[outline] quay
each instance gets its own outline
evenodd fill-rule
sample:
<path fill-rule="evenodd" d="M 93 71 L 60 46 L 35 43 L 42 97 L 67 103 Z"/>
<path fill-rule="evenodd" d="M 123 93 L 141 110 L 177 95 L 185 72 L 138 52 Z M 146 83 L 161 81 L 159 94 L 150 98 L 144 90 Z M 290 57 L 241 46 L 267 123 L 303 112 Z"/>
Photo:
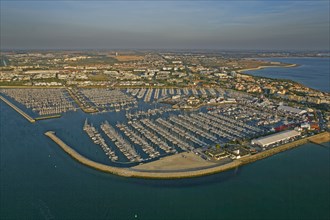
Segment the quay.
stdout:
<path fill-rule="evenodd" d="M 0 94 L 0 99 L 10 106 L 11 107 L 25 118 L 30 122 L 33 123 L 37 121 L 30 116 L 24 112 L 19 108 L 12 103 L 8 100 L 2 96 Z"/>
<path fill-rule="evenodd" d="M 301 145 L 313 142 L 321 143 L 328 142 L 330 141 L 330 137 L 329 132 L 324 132 L 308 137 L 291 142 L 274 148 L 269 149 L 253 155 L 239 159 L 242 163 L 242 165 L 266 158 L 278 153 L 286 151 L 292 149 Z"/>
<path fill-rule="evenodd" d="M 62 116 L 60 115 L 50 115 L 52 116 L 47 116 L 39 117 L 35 118 L 36 122 L 38 120 L 44 120 L 56 118 L 60 118 Z"/>
<path fill-rule="evenodd" d="M 70 96 L 78 105 L 83 112 L 88 113 L 94 113 L 98 112 L 98 110 L 90 108 L 86 108 L 83 104 L 72 91 L 71 89 L 66 88 L 66 90 Z"/>
<path fill-rule="evenodd" d="M 281 146 L 267 150 L 257 154 L 238 159 L 226 164 L 217 166 L 216 165 L 187 170 L 172 170 L 170 171 L 150 169 L 140 169 L 141 165 L 136 166 L 131 168 L 120 168 L 102 164 L 91 160 L 83 156 L 63 142 L 60 138 L 57 137 L 53 131 L 49 131 L 44 134 L 56 143 L 70 156 L 82 164 L 100 171 L 109 173 L 120 176 L 127 177 L 141 178 L 152 179 L 177 179 L 197 177 L 202 176 L 209 175 L 229 170 L 234 169 L 241 166 L 255 161 L 260 160 L 273 155 L 296 147 L 309 142 L 310 141 L 315 141 L 330 142 L 330 137 L 329 132 L 325 132 L 309 137 L 304 138 L 290 143 L 285 144 Z M 169 156 L 167 157 L 172 157 L 177 155 Z M 162 159 L 166 161 L 166 158 Z"/>

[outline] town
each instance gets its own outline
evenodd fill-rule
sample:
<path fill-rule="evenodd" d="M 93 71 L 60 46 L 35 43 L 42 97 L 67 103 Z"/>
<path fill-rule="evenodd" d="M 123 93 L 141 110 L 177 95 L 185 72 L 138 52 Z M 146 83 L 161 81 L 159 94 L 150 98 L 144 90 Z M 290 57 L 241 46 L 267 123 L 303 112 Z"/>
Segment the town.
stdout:
<path fill-rule="evenodd" d="M 60 52 L 2 52 L 0 66 L 0 86 L 41 86 L 54 87 L 58 86 L 75 87 L 96 87 L 119 88 L 135 87 L 180 88 L 207 88 L 220 87 L 255 94 L 262 94 L 295 103 L 309 103 L 316 107 L 327 108 L 330 101 L 329 94 L 309 88 L 305 86 L 289 80 L 282 80 L 259 77 L 244 74 L 244 70 L 254 69 L 261 67 L 293 67 L 294 65 L 248 58 L 232 57 L 226 54 L 190 53 L 166 53 L 125 51 L 121 52 L 94 52 L 72 51 Z M 265 54 L 256 54 L 261 57 Z"/>
<path fill-rule="evenodd" d="M 207 54 L 120 52 L 72 52 L 6 53 L 2 56 L 2 66 L 0 70 L 1 99 L 15 107 L 18 112 L 31 121 L 54 119 L 71 112 L 81 111 L 87 114 L 82 128 L 93 143 L 102 149 L 112 165 L 134 166 L 150 162 L 183 152 L 190 152 L 206 161 L 216 164 L 226 164 L 238 159 L 246 157 L 324 132 L 329 130 L 329 110 L 330 97 L 328 93 L 312 89 L 292 81 L 257 77 L 245 74 L 244 70 L 263 67 L 276 66 L 294 69 L 294 64 L 290 64 L 243 58 L 231 58 L 217 54 Z M 104 115 L 102 124 L 95 124 L 87 119 L 87 115 Z M 108 121 L 109 117 L 118 117 L 116 124 Z"/>

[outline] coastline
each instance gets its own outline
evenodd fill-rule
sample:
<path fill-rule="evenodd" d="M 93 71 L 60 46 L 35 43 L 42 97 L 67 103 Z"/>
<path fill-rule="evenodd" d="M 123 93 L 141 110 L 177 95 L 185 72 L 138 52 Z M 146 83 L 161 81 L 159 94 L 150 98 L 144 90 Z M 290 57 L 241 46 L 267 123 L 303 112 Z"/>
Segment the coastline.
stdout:
<path fill-rule="evenodd" d="M 190 171 L 180 171 L 180 170 L 169 172 L 160 172 L 156 170 L 149 170 L 143 171 L 132 168 L 120 168 L 102 164 L 91 160 L 83 156 L 66 144 L 59 138 L 55 134 L 53 131 L 49 131 L 44 134 L 47 136 L 58 145 L 71 157 L 82 164 L 89 167 L 100 171 L 109 173 L 120 176 L 127 177 L 137 178 L 154 179 L 177 179 L 190 178 L 204 176 L 226 171 L 263 159 L 284 151 L 294 148 L 303 144 L 317 142 L 330 142 L 330 132 L 325 132 L 308 137 L 289 143 L 252 155 L 239 159 L 238 159 L 226 164 L 203 169 L 194 170 Z"/>
<path fill-rule="evenodd" d="M 249 68 L 237 70 L 237 72 L 241 73 L 246 71 L 257 70 L 268 68 L 287 68 L 296 67 L 299 65 L 297 64 L 290 64 L 283 66 L 279 65 L 267 66 L 261 66 L 253 68 Z"/>

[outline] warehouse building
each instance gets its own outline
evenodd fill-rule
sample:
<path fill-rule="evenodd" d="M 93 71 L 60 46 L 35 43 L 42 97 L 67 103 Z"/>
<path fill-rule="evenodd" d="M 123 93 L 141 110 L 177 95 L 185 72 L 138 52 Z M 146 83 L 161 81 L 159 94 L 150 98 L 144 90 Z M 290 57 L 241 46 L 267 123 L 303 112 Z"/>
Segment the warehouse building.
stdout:
<path fill-rule="evenodd" d="M 299 136 L 300 136 L 301 133 L 295 130 L 288 130 L 286 131 L 285 131 L 270 135 L 252 140 L 251 143 L 253 145 L 257 145 L 263 147 L 267 147 L 274 144 L 284 141 L 289 140 L 292 138 Z"/>
<path fill-rule="evenodd" d="M 300 114 L 300 115 L 305 113 L 308 111 L 297 108 L 295 108 L 288 106 L 280 105 L 278 108 L 278 110 L 283 110 L 281 111 L 289 112 L 293 114 Z"/>

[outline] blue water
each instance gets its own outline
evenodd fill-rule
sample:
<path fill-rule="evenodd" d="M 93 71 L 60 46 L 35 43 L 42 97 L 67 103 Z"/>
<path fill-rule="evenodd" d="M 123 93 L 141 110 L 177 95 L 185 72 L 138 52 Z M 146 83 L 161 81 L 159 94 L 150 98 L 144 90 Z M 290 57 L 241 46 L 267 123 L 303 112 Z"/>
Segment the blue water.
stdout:
<path fill-rule="evenodd" d="M 319 90 L 325 92 L 330 92 L 330 58 L 269 58 L 261 60 L 266 60 L 287 63 L 298 64 L 299 66 L 291 68 L 269 68 L 258 70 L 245 71 L 248 74 L 272 78 L 283 79 L 289 79 L 297 82 L 307 86 L 311 88 Z"/>
<path fill-rule="evenodd" d="M 272 219 L 276 220 L 281 219 L 329 219 L 330 201 L 330 146 L 324 147 L 312 144 L 307 144 L 237 169 L 214 175 L 192 179 L 176 180 L 150 180 L 123 178 L 93 170 L 78 163 L 61 150 L 58 146 L 43 134 L 46 130 L 53 130 L 66 142 L 82 154 L 100 162 L 109 163 L 102 150 L 94 145 L 82 131 L 82 127 L 86 117 L 96 125 L 106 119 L 114 123 L 123 119 L 123 113 L 110 113 L 95 115 L 87 115 L 80 111 L 67 113 L 61 118 L 42 121 L 32 124 L 4 103 L 0 101 L 0 219 L 31 219 L 35 220 L 42 219 L 148 219 L 152 220 L 159 219 L 194 219 L 198 220 L 205 219 Z M 306 62 L 310 62 L 309 57 Z"/>

